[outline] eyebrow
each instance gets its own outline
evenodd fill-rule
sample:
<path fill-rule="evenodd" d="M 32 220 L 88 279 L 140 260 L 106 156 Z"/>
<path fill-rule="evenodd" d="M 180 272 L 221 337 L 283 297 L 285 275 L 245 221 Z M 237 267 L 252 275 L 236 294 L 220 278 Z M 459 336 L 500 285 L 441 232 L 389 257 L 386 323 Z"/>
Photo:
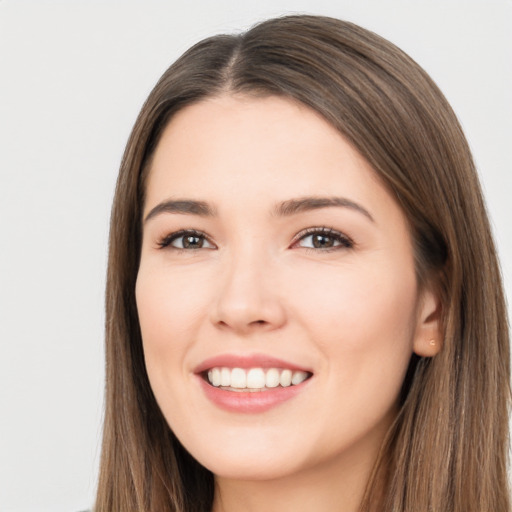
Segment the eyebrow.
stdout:
<path fill-rule="evenodd" d="M 272 211 L 273 215 L 284 217 L 290 216 L 308 211 L 324 208 L 333 207 L 342 207 L 354 210 L 366 216 L 370 221 L 375 222 L 369 211 L 359 204 L 346 198 L 340 197 L 323 197 L 310 196 L 287 200 L 277 204 Z M 203 201 L 184 199 L 178 199 L 176 200 L 167 200 L 160 203 L 150 210 L 144 220 L 145 223 L 152 218 L 162 213 L 171 213 L 195 215 L 203 217 L 215 217 L 217 213 L 216 209 L 208 203 Z"/>
<path fill-rule="evenodd" d="M 191 200 L 185 199 L 179 199 L 177 200 L 167 200 L 160 203 L 150 210 L 144 220 L 144 223 L 156 216 L 162 213 L 190 214 L 205 217 L 212 217 L 216 215 L 216 210 L 211 205 L 204 201 Z"/>
<path fill-rule="evenodd" d="M 314 196 L 295 199 L 291 199 L 278 204 L 274 210 L 274 214 L 278 216 L 288 216 L 312 210 L 330 207 L 342 207 L 354 210 L 366 216 L 370 221 L 375 222 L 373 217 L 367 209 L 355 202 L 346 198 L 340 197 L 317 197 Z"/>

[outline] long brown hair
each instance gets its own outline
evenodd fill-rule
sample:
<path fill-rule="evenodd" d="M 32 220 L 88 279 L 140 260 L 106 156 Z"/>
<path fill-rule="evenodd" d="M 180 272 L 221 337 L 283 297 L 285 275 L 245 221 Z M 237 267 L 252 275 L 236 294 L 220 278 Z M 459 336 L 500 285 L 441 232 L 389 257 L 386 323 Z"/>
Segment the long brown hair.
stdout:
<path fill-rule="evenodd" d="M 112 213 L 106 304 L 106 407 L 102 455 L 96 512 L 190 512 L 211 510 L 214 476 L 187 453 L 169 429 L 154 399 L 146 373 L 134 294 L 141 244 L 141 216 L 148 163 L 163 130 L 176 111 L 201 99 L 228 92 L 256 95 L 278 95 L 298 100 L 323 115 L 364 156 L 394 195 L 408 219 L 415 247 L 417 277 L 420 285 L 433 282 L 441 298 L 443 315 L 443 350 L 432 359 L 413 356 L 403 388 L 400 412 L 383 446 L 361 508 L 366 511 L 375 506 L 377 482 L 386 484 L 378 493 L 379 512 L 484 512 L 509 510 L 507 468 L 509 387 L 509 344 L 505 305 L 498 263 L 479 183 L 468 146 L 454 113 L 435 84 L 415 62 L 388 41 L 355 25 L 330 18 L 313 16 L 289 16 L 263 22 L 242 35 L 225 35 L 206 39 L 190 49 L 166 71 L 149 96 L 135 124 L 122 161 Z"/>

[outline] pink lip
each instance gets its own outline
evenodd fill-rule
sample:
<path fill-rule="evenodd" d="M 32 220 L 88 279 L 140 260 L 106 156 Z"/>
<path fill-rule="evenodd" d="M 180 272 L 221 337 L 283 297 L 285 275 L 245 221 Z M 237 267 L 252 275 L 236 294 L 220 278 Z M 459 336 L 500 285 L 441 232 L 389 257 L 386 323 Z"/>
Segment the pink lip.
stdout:
<path fill-rule="evenodd" d="M 201 387 L 207 398 L 217 406 L 230 412 L 247 413 L 262 413 L 291 399 L 300 393 L 309 384 L 310 378 L 298 385 L 286 387 L 279 387 L 263 391 L 253 392 L 237 392 L 225 390 L 211 385 L 200 376 L 198 377 Z"/>
<path fill-rule="evenodd" d="M 310 370 L 270 356 L 259 354 L 244 356 L 226 354 L 210 358 L 198 365 L 194 371 L 201 387 L 207 398 L 218 407 L 229 412 L 246 413 L 261 413 L 286 402 L 301 393 L 309 385 L 311 378 L 299 384 L 286 387 L 278 387 L 257 392 L 231 391 L 212 386 L 203 376 L 204 372 L 214 367 L 245 368 L 282 368 L 294 371 L 310 371 Z"/>
<path fill-rule="evenodd" d="M 283 360 L 262 354 L 240 355 L 228 354 L 224 354 L 207 359 L 200 364 L 194 369 L 194 373 L 201 373 L 215 367 L 244 368 L 277 368 L 290 369 L 293 371 L 306 371 L 311 372 L 311 370 Z"/>

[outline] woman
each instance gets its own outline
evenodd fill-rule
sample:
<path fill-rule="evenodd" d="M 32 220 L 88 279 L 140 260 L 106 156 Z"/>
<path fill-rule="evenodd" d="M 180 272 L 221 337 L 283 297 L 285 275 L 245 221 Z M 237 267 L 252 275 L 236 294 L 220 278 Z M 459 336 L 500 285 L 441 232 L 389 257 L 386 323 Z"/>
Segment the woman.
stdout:
<path fill-rule="evenodd" d="M 499 270 L 481 192 L 467 143 L 447 101 L 421 68 L 389 42 L 352 24 L 315 16 L 292 16 L 263 22 L 241 36 L 218 36 L 198 43 L 169 68 L 151 93 L 135 125 L 123 159 L 113 208 L 107 294 L 107 398 L 102 460 L 96 510 L 205 511 L 268 509 L 370 511 L 509 511 L 506 465 L 509 396 L 508 333 Z"/>

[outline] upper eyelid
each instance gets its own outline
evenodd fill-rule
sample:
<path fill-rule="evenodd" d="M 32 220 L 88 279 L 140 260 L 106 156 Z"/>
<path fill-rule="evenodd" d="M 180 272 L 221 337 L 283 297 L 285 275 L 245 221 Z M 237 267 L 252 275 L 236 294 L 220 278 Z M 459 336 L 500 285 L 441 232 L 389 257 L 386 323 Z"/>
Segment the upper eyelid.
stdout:
<path fill-rule="evenodd" d="M 341 250 L 350 250 L 355 249 L 356 245 L 352 238 L 344 233 L 333 228 L 322 227 L 322 228 L 314 227 L 316 228 L 308 228 L 297 234 L 290 246 L 291 249 L 308 251 L 312 251 L 316 253 L 329 253 Z M 318 234 L 335 239 L 338 244 L 328 247 L 304 247 L 299 244 L 309 237 L 316 234 Z"/>
<path fill-rule="evenodd" d="M 299 232 L 294 238 L 294 243 L 299 240 L 306 236 L 314 234 L 321 234 L 335 236 L 342 238 L 353 243 L 353 241 L 351 237 L 342 232 L 330 227 L 314 227 L 310 228 L 307 228 Z"/>
<path fill-rule="evenodd" d="M 191 235 L 204 238 L 209 244 L 216 246 L 216 244 L 212 240 L 210 236 L 205 233 L 199 230 L 195 229 L 182 229 L 170 233 L 162 237 L 157 240 L 157 246 L 161 248 L 165 248 L 170 246 L 173 241 L 187 235 Z"/>
<path fill-rule="evenodd" d="M 296 234 L 291 241 L 290 246 L 296 245 L 299 241 L 308 236 L 316 234 L 323 234 L 327 236 L 331 236 L 346 240 L 349 244 L 354 245 L 354 241 L 346 234 L 331 227 L 323 226 L 316 226 L 303 229 Z M 168 247 L 174 240 L 186 235 L 190 235 L 202 237 L 210 244 L 216 247 L 218 246 L 208 234 L 200 230 L 191 228 L 189 229 L 182 229 L 172 232 L 161 238 L 157 241 L 157 245 L 162 248 Z"/>

